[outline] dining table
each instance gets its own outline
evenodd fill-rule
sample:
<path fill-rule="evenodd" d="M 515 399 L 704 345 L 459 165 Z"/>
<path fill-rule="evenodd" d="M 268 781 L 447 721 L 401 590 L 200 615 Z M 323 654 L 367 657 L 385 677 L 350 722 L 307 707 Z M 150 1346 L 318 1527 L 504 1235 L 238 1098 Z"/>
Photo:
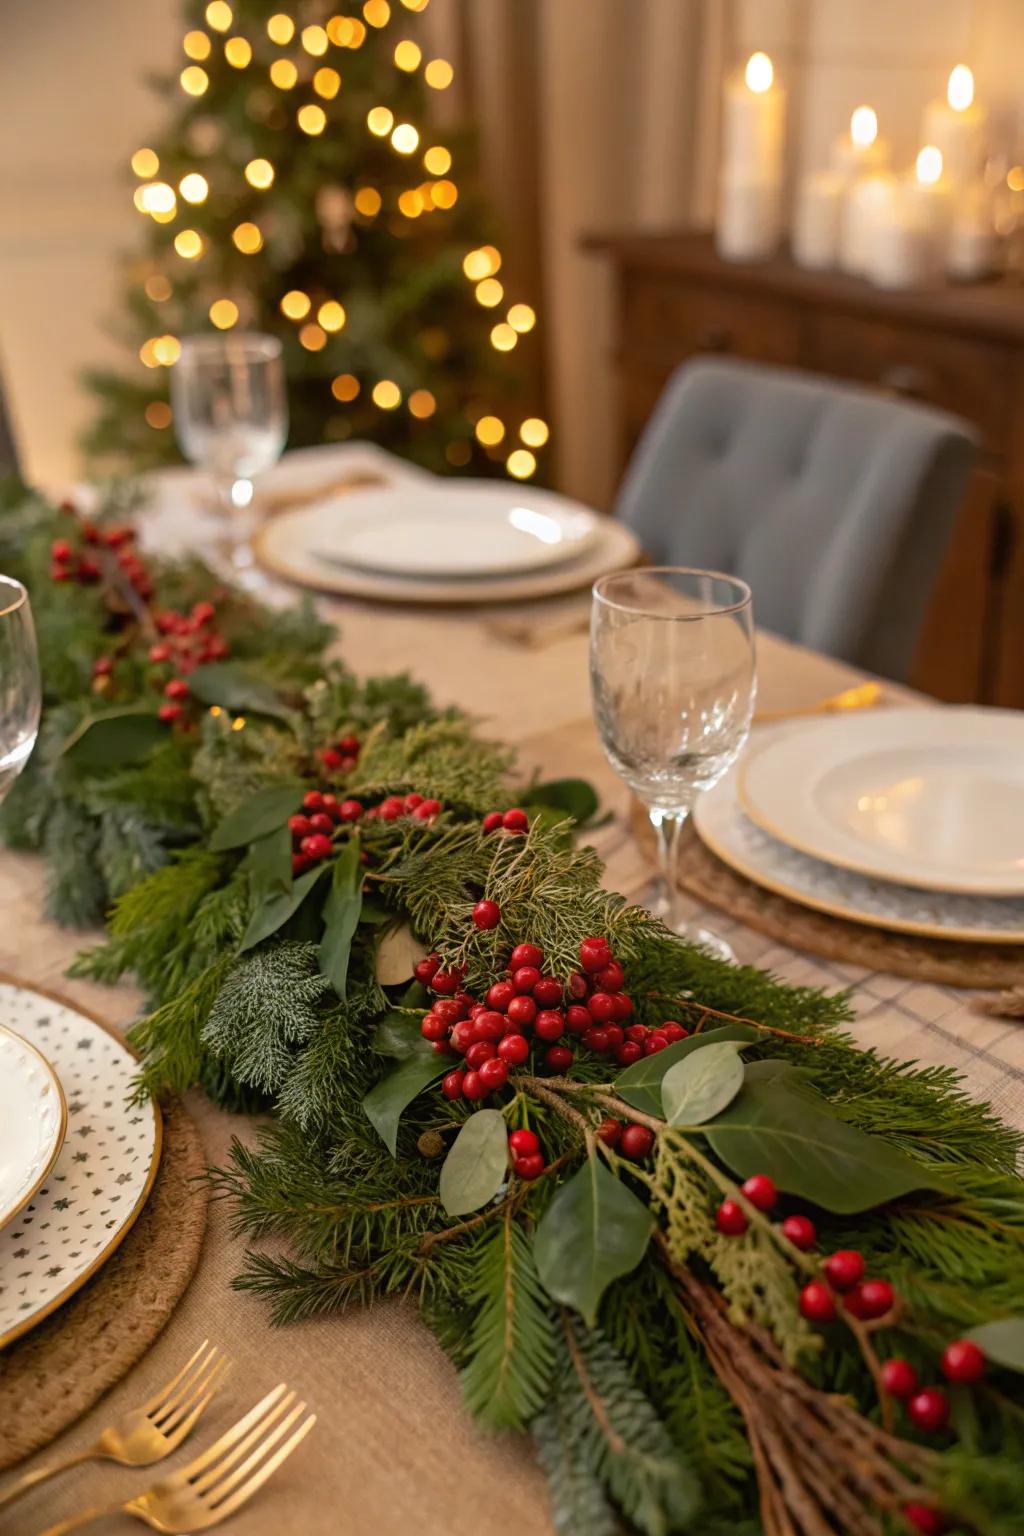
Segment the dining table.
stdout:
<path fill-rule="evenodd" d="M 462 1410 L 457 1373 L 410 1304 L 396 1301 L 276 1328 L 260 1299 L 230 1287 L 243 1262 L 244 1241 L 233 1235 L 229 1203 L 214 1199 L 196 1274 L 153 1347 L 93 1409 L 18 1471 L 86 1446 L 118 1414 L 144 1401 L 208 1337 L 234 1360 L 233 1388 L 215 1399 L 203 1426 L 209 1438 L 232 1423 L 243 1404 L 283 1380 L 297 1388 L 319 1417 L 318 1428 L 290 1463 L 229 1526 L 252 1536 L 298 1531 L 313 1536 L 407 1536 L 410 1531 L 449 1536 L 547 1536 L 552 1530 L 543 1476 L 525 1437 L 487 1435 Z M 523 771 L 590 779 L 612 817 L 590 837 L 606 862 L 607 885 L 643 902 L 655 877 L 649 850 L 634 835 L 629 794 L 603 756 L 590 709 L 586 623 L 590 595 L 585 591 L 553 601 L 502 608 L 431 609 L 321 599 L 322 613 L 339 627 L 334 649 L 361 675 L 408 670 L 428 686 L 438 704 L 458 706 L 477 720 L 479 729 L 514 746 Z M 739 959 L 797 985 L 849 990 L 854 1040 L 887 1056 L 957 1068 L 968 1091 L 1024 1130 L 1024 1021 L 978 1012 L 972 993 L 820 959 L 779 943 L 687 898 L 688 912 L 727 940 Z M 28 983 L 59 991 L 118 1028 L 126 1028 L 140 1013 L 141 995 L 128 984 L 112 988 L 65 977 L 66 967 L 92 935 L 59 929 L 43 915 L 43 868 L 36 856 L 6 851 L 0 859 L 0 967 Z M 758 704 L 767 711 L 802 711 L 860 679 L 849 666 L 762 631 L 757 634 Z M 83 1465 L 26 1495 L 4 1513 L 4 1536 L 28 1536 L 88 1505 L 128 1496 L 147 1478 L 103 1463 Z M 252 1138 L 256 1121 L 225 1113 L 194 1091 L 186 1099 L 212 1165 L 224 1164 L 232 1137 Z M 122 1515 L 102 1525 L 111 1534 L 139 1527 Z"/>

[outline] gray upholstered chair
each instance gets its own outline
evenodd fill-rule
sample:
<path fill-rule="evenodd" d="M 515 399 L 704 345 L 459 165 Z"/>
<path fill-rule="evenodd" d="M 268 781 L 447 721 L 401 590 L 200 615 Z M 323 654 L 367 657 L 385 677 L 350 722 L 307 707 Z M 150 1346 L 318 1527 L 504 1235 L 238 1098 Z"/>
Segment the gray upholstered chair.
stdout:
<path fill-rule="evenodd" d="M 618 496 L 616 514 L 634 530 L 653 562 L 715 568 L 745 579 L 753 590 L 756 620 L 770 630 L 885 676 L 905 679 L 932 582 L 947 546 L 955 512 L 963 496 L 976 451 L 969 426 L 945 413 L 817 376 L 731 360 L 701 359 L 682 365 L 670 380 L 634 454 Z"/>

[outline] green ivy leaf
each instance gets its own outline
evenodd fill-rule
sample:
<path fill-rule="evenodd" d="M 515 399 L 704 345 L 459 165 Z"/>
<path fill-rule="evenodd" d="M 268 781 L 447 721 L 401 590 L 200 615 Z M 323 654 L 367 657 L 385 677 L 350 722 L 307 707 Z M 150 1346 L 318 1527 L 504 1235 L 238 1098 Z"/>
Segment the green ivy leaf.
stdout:
<path fill-rule="evenodd" d="M 1024 1374 L 1024 1317 L 1004 1317 L 976 1326 L 963 1335 L 977 1344 L 992 1364 Z"/>
<path fill-rule="evenodd" d="M 475 1112 L 465 1121 L 448 1153 L 440 1173 L 439 1192 L 443 1206 L 449 1215 L 458 1216 L 476 1211 L 491 1200 L 505 1180 L 508 1163 L 508 1142 L 504 1116 L 497 1110 L 483 1109 Z"/>
<path fill-rule="evenodd" d="M 361 848 L 358 834 L 353 834 L 334 862 L 331 887 L 324 908 L 325 929 L 318 951 L 321 972 L 329 980 L 343 1002 L 346 997 L 347 979 L 352 940 L 359 921 L 362 899 L 362 867 L 360 861 Z"/>
<path fill-rule="evenodd" d="M 664 1050 L 643 1058 L 624 1070 L 614 1081 L 617 1094 L 633 1107 L 654 1116 L 662 1116 L 662 1082 L 666 1072 L 678 1062 L 708 1046 L 731 1040 L 750 1044 L 761 1037 L 761 1032 L 751 1026 L 739 1024 L 727 1024 L 717 1029 L 695 1035 L 671 1045 Z"/>
<path fill-rule="evenodd" d="M 211 851 L 222 851 L 250 844 L 283 826 L 291 815 L 296 813 L 301 803 L 304 787 L 299 780 L 290 780 L 258 791 L 237 806 L 215 828 L 209 843 Z"/>
<path fill-rule="evenodd" d="M 789 1090 L 782 1081 L 756 1081 L 745 1084 L 735 1099 L 704 1131 L 714 1151 L 738 1177 L 745 1178 L 757 1172 L 767 1173 L 782 1191 L 802 1197 L 832 1213 L 852 1215 L 912 1191 L 945 1187 L 927 1169 L 881 1138 L 863 1132 L 830 1114 L 826 1102 Z"/>
<path fill-rule="evenodd" d="M 744 1079 L 744 1067 L 739 1055 L 743 1042 L 729 1041 L 715 1043 L 670 1067 L 662 1079 L 662 1106 L 666 1123 L 671 1126 L 699 1125 L 711 1120 L 730 1104 L 741 1089 Z"/>
<path fill-rule="evenodd" d="M 398 1127 L 402 1112 L 427 1086 L 451 1068 L 451 1059 L 427 1049 L 404 1060 L 376 1085 L 363 1100 L 363 1107 L 371 1123 L 394 1158 L 396 1154 Z"/>
<path fill-rule="evenodd" d="M 590 1328 L 595 1325 L 598 1307 L 605 1289 L 616 1279 L 634 1270 L 645 1253 L 655 1221 L 648 1209 L 605 1165 L 595 1153 L 557 1192 L 536 1231 L 534 1255 L 541 1281 L 552 1299 L 579 1310 Z"/>
<path fill-rule="evenodd" d="M 321 866 L 308 872 L 293 883 L 289 891 L 272 890 L 257 900 L 240 947 L 240 953 L 247 951 L 278 931 L 298 909 L 328 866 Z"/>
<path fill-rule="evenodd" d="M 217 705 L 233 713 L 250 712 L 289 721 L 295 714 L 284 703 L 274 689 L 262 680 L 231 663 L 211 663 L 196 667 L 189 677 L 190 691 L 204 705 Z"/>
<path fill-rule="evenodd" d="M 565 778 L 531 785 L 525 794 L 529 807 L 545 806 L 557 809 L 572 817 L 578 825 L 582 826 L 593 818 L 599 807 L 598 795 L 589 781 L 578 778 Z"/>
<path fill-rule="evenodd" d="M 143 761 L 157 745 L 168 739 L 168 726 L 160 720 L 154 711 L 132 708 L 87 716 L 68 737 L 61 750 L 61 756 L 77 768 L 92 769 L 110 767 L 122 767 Z"/>

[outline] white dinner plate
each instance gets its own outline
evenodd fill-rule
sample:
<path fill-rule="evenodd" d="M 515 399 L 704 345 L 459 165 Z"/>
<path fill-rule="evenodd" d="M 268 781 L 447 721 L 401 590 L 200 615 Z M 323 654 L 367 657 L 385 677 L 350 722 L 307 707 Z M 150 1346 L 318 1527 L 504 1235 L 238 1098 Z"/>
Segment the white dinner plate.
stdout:
<path fill-rule="evenodd" d="M 542 569 L 581 555 L 594 540 L 598 519 L 592 511 L 553 493 L 508 483 L 478 480 L 449 480 L 426 487 L 415 485 L 373 486 L 318 503 L 294 529 L 313 556 L 347 567 L 416 579 L 484 577 Z"/>
<path fill-rule="evenodd" d="M 737 770 L 733 770 L 715 787 L 696 798 L 694 825 L 702 841 L 718 859 L 752 882 L 801 905 L 837 917 L 878 928 L 926 937 L 990 944 L 1024 944 L 1024 898 L 937 893 L 872 878 L 815 859 L 775 839 L 744 815 L 737 796 Z"/>
<path fill-rule="evenodd" d="M 0 1229 L 28 1204 L 53 1167 L 64 1139 L 67 1116 L 66 1105 L 60 1082 L 46 1058 L 28 1041 L 0 1023 Z"/>
<path fill-rule="evenodd" d="M 949 707 L 896 709 L 820 721 L 753 747 L 738 771 L 738 794 L 745 813 L 773 838 L 815 858 L 870 877 L 935 891 L 994 896 L 1024 895 L 1024 714 L 1013 711 Z"/>

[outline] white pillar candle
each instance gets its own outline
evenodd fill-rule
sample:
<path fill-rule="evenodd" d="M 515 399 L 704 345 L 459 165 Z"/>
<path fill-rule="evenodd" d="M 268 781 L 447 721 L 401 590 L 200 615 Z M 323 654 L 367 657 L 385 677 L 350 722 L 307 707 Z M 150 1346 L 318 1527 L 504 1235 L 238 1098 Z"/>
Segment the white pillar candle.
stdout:
<path fill-rule="evenodd" d="M 944 259 L 954 203 L 954 189 L 945 175 L 944 158 L 936 145 L 926 145 L 919 153 L 916 160 L 914 177 L 905 185 L 909 199 L 917 204 L 924 222 L 931 230 L 940 258 Z"/>
<path fill-rule="evenodd" d="M 876 228 L 886 213 L 896 187 L 895 179 L 885 172 L 861 177 L 847 191 L 842 210 L 840 240 L 840 263 L 844 270 L 855 275 L 866 275 Z"/>
<path fill-rule="evenodd" d="M 923 285 L 934 281 L 941 273 L 941 254 L 927 210 L 910 186 L 903 186 L 895 191 L 877 220 L 873 231 L 866 274 L 873 283 L 884 288 L 900 288 Z"/>
<path fill-rule="evenodd" d="M 937 146 L 942 155 L 947 180 L 954 185 L 971 184 L 981 172 L 984 153 L 985 113 L 974 101 L 974 84 L 972 71 L 966 65 L 958 65 L 950 72 L 946 100 L 935 100 L 926 105 L 923 122 L 923 137 L 926 144 Z"/>
<path fill-rule="evenodd" d="M 722 154 L 715 239 L 719 253 L 727 260 L 758 260 L 771 255 L 777 248 L 782 234 L 782 189 L 784 165 L 785 93 L 775 81 L 771 59 L 759 52 L 749 58 L 744 73 L 729 76 L 724 87 L 722 130 Z"/>
<path fill-rule="evenodd" d="M 782 204 L 780 188 L 770 184 L 723 177 L 719 185 L 718 211 L 716 229 L 716 248 L 721 258 L 731 261 L 753 261 L 767 259 L 777 251 L 782 237 Z"/>
<path fill-rule="evenodd" d="M 833 171 L 846 179 L 887 169 L 889 162 L 889 145 L 879 136 L 877 115 L 871 107 L 861 105 L 852 112 L 849 131 L 837 139 L 832 147 L 831 166 Z"/>
<path fill-rule="evenodd" d="M 834 267 L 838 262 L 842 211 L 846 182 L 841 175 L 827 171 L 804 176 L 798 189 L 792 235 L 792 250 L 795 261 L 804 268 L 819 270 Z"/>
<path fill-rule="evenodd" d="M 996 235 L 992 202 L 988 189 L 979 184 L 966 189 L 955 201 L 947 251 L 947 271 L 952 277 L 967 281 L 982 279 L 995 273 L 998 262 L 998 240 Z"/>

